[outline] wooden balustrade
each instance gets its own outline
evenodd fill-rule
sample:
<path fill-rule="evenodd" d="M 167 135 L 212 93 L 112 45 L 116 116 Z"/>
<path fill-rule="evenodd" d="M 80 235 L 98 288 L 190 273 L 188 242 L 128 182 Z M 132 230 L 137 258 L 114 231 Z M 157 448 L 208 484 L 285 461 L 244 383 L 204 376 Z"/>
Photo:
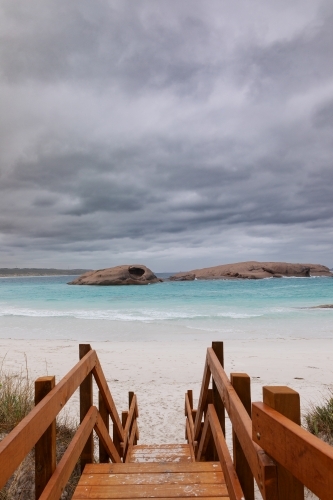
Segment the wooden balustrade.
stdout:
<path fill-rule="evenodd" d="M 253 478 L 255 479 L 263 498 L 267 500 L 304 500 L 304 484 L 322 500 L 331 500 L 333 490 L 333 448 L 300 427 L 300 402 L 298 393 L 285 386 L 263 387 L 263 403 L 253 403 L 251 420 L 251 404 L 250 379 L 247 374 L 232 373 L 230 381 L 223 369 L 223 347 L 222 343 L 214 342 L 213 347 L 208 349 L 197 410 L 193 410 L 192 391 L 185 393 L 186 437 L 197 461 L 211 460 L 212 452 L 209 448 L 213 445 L 224 472 L 230 498 L 254 500 L 254 491 Z M 233 460 L 232 462 L 224 437 L 224 409 L 228 414 L 232 425 L 233 441 Z M 210 403 L 210 391 L 209 386 L 212 381 L 213 406 Z M 215 404 L 221 412 L 218 416 Z M 194 424 L 191 416 L 196 415 Z"/>
<path fill-rule="evenodd" d="M 138 412 L 137 400 L 134 393 L 130 393 L 130 403 L 129 416 L 124 427 L 121 422 L 97 355 L 90 345 L 81 344 L 79 348 L 80 361 L 75 365 L 59 383 L 55 385 L 55 377 L 43 377 L 36 380 L 35 389 L 35 407 L 0 443 L 0 489 L 3 487 L 29 452 L 35 445 L 36 481 L 36 499 L 47 500 L 58 500 L 61 495 L 78 460 L 81 456 L 81 467 L 94 461 L 94 454 L 92 434 L 94 429 L 99 439 L 99 453 L 101 462 L 111 461 L 117 463 L 126 460 L 122 456 L 124 450 L 128 451 L 139 438 L 137 422 Z M 72 395 L 80 386 L 80 425 L 66 451 L 58 464 L 55 463 L 56 446 L 55 441 L 55 419 Z M 93 377 L 99 389 L 99 411 L 93 404 Z M 116 439 L 112 440 L 109 433 L 109 417 L 113 423 L 113 435 Z"/>
<path fill-rule="evenodd" d="M 194 427 L 194 437 L 199 443 L 202 433 L 202 419 L 209 402 L 209 387 L 211 379 L 214 381 L 214 386 L 219 395 L 223 407 L 227 412 L 237 438 L 246 458 L 247 463 L 252 475 L 256 481 L 264 500 L 278 500 L 277 469 L 275 462 L 264 451 L 260 446 L 253 442 L 252 437 L 252 423 L 251 418 L 241 401 L 235 389 L 228 378 L 215 352 L 219 350 L 223 353 L 223 347 L 218 348 L 216 341 L 213 348 L 208 348 L 202 383 Z M 221 428 L 223 432 L 223 428 L 220 421 Z"/>
<path fill-rule="evenodd" d="M 223 431 L 214 406 L 213 404 L 209 404 L 207 410 L 200 442 L 198 446 L 197 461 L 199 461 L 206 455 L 210 439 L 212 439 L 214 443 L 218 458 L 221 464 L 227 487 L 229 496 L 231 500 L 244 500 L 245 498 L 244 494 L 233 464 L 225 439 Z"/>

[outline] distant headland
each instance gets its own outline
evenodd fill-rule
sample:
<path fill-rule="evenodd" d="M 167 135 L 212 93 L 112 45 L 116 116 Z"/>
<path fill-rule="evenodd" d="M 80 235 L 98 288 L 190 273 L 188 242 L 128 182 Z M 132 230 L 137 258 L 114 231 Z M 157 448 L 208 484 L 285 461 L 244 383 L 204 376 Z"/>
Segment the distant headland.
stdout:
<path fill-rule="evenodd" d="M 88 271 L 86 269 L 70 269 L 62 270 L 64 269 L 44 268 L 0 268 L 0 277 L 7 277 L 44 276 L 74 275 L 80 275 Z"/>
<path fill-rule="evenodd" d="M 259 279 L 270 278 L 293 277 L 333 276 L 333 274 L 328 267 L 318 264 L 298 264 L 279 262 L 263 262 L 250 261 L 246 262 L 222 265 L 178 273 L 168 278 L 172 281 L 212 280 L 219 279 Z"/>

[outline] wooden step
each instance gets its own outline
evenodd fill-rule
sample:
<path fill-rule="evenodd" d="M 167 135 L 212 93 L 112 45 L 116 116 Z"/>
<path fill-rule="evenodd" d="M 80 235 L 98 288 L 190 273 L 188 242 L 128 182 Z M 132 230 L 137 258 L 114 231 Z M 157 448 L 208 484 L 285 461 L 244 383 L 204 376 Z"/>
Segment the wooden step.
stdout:
<path fill-rule="evenodd" d="M 130 457 L 129 462 L 133 463 L 152 462 L 160 463 L 163 462 L 192 462 L 192 458 L 190 450 L 190 446 L 187 444 L 165 444 L 161 445 L 137 445 L 132 448 Z"/>
<path fill-rule="evenodd" d="M 229 499 L 220 463 L 216 462 L 197 463 L 189 462 L 167 462 L 161 463 L 152 462 L 116 464 L 90 464 L 86 466 L 73 496 L 73 500 L 86 499 L 129 499 L 156 498 L 160 500 L 173 498 L 189 500 L 193 499 L 225 500 Z"/>

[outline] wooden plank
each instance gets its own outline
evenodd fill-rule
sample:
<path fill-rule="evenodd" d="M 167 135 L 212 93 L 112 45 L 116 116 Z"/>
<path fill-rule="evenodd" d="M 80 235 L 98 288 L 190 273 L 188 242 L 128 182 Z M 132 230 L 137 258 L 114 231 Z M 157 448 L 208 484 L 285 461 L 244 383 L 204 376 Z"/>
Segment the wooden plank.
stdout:
<path fill-rule="evenodd" d="M 56 421 L 55 418 L 35 445 L 35 498 L 38 500 L 46 485 L 53 473 L 56 467 Z M 55 376 L 39 377 L 35 382 L 35 406 L 55 387 Z"/>
<path fill-rule="evenodd" d="M 284 415 L 295 423 L 299 425 L 301 424 L 300 406 L 300 398 L 298 393 L 289 387 L 283 386 L 265 386 L 263 389 L 263 403 L 269 406 Z M 278 488 L 279 500 L 304 500 L 304 488 L 303 484 L 281 465 L 277 463 L 278 483 Z"/>
<path fill-rule="evenodd" d="M 118 435 L 120 442 L 124 440 L 124 434 L 122 425 L 114 402 L 109 388 L 104 374 L 99 361 L 98 357 L 96 355 L 96 362 L 95 366 L 93 370 L 93 374 L 98 387 L 102 395 L 114 426 L 114 430 Z"/>
<path fill-rule="evenodd" d="M 271 456 L 287 469 L 298 479 L 322 500 L 331 500 L 333 488 L 333 448 L 298 425 L 263 403 L 253 403 L 252 408 L 253 430 L 253 439 L 258 442 Z"/>
<path fill-rule="evenodd" d="M 209 441 L 212 437 L 212 434 L 210 425 L 209 420 L 206 415 L 201 435 L 200 441 L 198 445 L 198 449 L 196 459 L 197 461 L 201 461 L 201 460 L 205 461 L 205 456 Z"/>
<path fill-rule="evenodd" d="M 85 444 L 90 435 L 95 424 L 98 413 L 97 407 L 92 406 L 83 421 L 80 425 L 72 440 L 60 461 L 42 494 L 39 500 L 59 500 L 60 497 L 77 462 Z"/>
<path fill-rule="evenodd" d="M 114 463 L 104 464 L 87 464 L 83 474 L 125 474 L 140 473 L 144 474 L 149 473 L 170 473 L 177 472 L 181 473 L 217 472 L 222 471 L 220 462 L 196 462 L 173 464 L 175 463 L 165 464 L 156 463 L 150 462 L 152 463 L 136 463 L 118 464 Z"/>
<path fill-rule="evenodd" d="M 120 444 L 121 450 L 121 455 L 123 459 L 123 462 L 125 462 L 127 455 L 127 450 L 128 446 L 122 441 Z M 122 411 L 121 416 L 122 421 L 122 425 L 123 429 L 125 428 L 128 416 L 128 411 Z M 115 428 L 114 427 L 113 437 L 118 436 L 117 432 L 115 432 Z"/>
<path fill-rule="evenodd" d="M 233 460 L 234 466 L 245 496 L 246 500 L 254 500 L 254 481 L 253 476 L 245 455 L 235 432 L 233 430 Z M 230 378 L 231 383 L 235 390 L 249 416 L 251 417 L 251 381 L 249 376 L 244 373 L 231 373 Z"/>
<path fill-rule="evenodd" d="M 130 462 L 134 463 L 155 462 L 173 463 L 188 462 L 192 462 L 192 458 L 191 455 L 178 457 L 180 456 L 176 455 L 172 455 L 170 456 L 164 455 L 157 455 L 151 456 L 153 455 L 138 456 L 132 455 L 130 458 Z"/>
<path fill-rule="evenodd" d="M 113 462 L 120 463 L 121 459 L 111 439 L 111 438 L 99 413 L 97 413 L 96 423 L 94 428 L 104 448 Z"/>
<path fill-rule="evenodd" d="M 189 485 L 183 484 L 141 485 L 123 485 L 119 486 L 115 485 L 109 486 L 83 486 L 79 485 L 76 489 L 77 493 L 88 494 L 87 498 L 127 499 L 134 498 L 159 498 L 164 497 L 179 498 L 194 497 L 198 498 L 203 497 L 219 497 L 228 496 L 227 487 L 223 484 L 199 484 Z"/>
<path fill-rule="evenodd" d="M 98 410 L 99 408 L 99 413 L 102 419 L 106 429 L 106 430 L 109 435 L 109 414 L 102 395 L 99 390 L 98 395 L 99 405 Z M 99 441 L 99 462 L 102 463 L 108 463 L 109 461 L 109 455 L 103 444 L 102 440 L 100 438 Z"/>
<path fill-rule="evenodd" d="M 224 476 L 222 472 L 203 472 L 171 473 L 151 473 L 116 474 L 90 474 L 84 473 L 80 480 L 80 485 L 102 485 L 141 484 L 211 484 L 224 483 Z"/>
<path fill-rule="evenodd" d="M 124 430 L 124 448 L 126 448 L 128 440 L 129 440 L 130 436 L 130 431 L 133 424 L 133 420 L 135 416 L 136 406 L 136 397 L 134 393 L 133 394 L 128 414 L 126 421 L 126 424 Z"/>
<path fill-rule="evenodd" d="M 213 402 L 224 436 L 225 434 L 225 409 L 220 395 L 215 382 L 213 378 L 212 389 L 213 387 Z M 222 341 L 212 341 L 212 348 L 216 356 L 222 367 L 224 367 L 224 345 Z"/>
<path fill-rule="evenodd" d="M 136 432 L 137 422 L 135 419 L 133 424 L 130 437 L 128 441 L 128 448 L 125 462 L 129 462 L 131 458 L 133 447 L 134 441 L 136 436 Z"/>
<path fill-rule="evenodd" d="M 278 500 L 277 483 L 277 470 L 276 465 L 273 461 L 252 439 L 252 421 L 231 384 L 229 380 L 212 349 L 208 347 L 207 354 L 207 361 L 221 398 L 230 418 L 232 424 L 248 462 L 252 473 L 257 483 L 261 494 L 265 500 Z"/>
<path fill-rule="evenodd" d="M 56 416 L 66 403 L 87 375 L 95 365 L 97 357 L 95 351 L 90 351 L 88 355 L 74 366 L 60 382 L 55 387 L 15 428 L 12 432 L 5 437 L 0 443 L 0 468 L 1 472 L 0 483 L 0 490 L 25 457 L 50 425 Z"/>
<path fill-rule="evenodd" d="M 184 445 L 178 444 L 173 445 L 136 445 L 133 449 L 132 453 L 136 456 L 158 455 L 161 456 L 177 455 L 178 456 L 190 456 L 190 448 L 189 444 Z"/>
<path fill-rule="evenodd" d="M 190 428 L 189 423 L 188 417 L 186 420 L 186 435 L 189 436 L 189 441 L 190 452 L 191 458 L 194 463 L 195 460 L 195 453 L 194 444 L 192 440 Z"/>
<path fill-rule="evenodd" d="M 84 488 L 83 490 L 75 491 L 74 496 L 71 498 L 74 500 L 81 500 L 89 498 L 89 487 L 86 487 L 88 491 L 84 491 Z M 200 496 L 201 500 L 219 500 L 223 499 L 224 500 L 228 500 L 229 498 L 228 496 L 222 495 L 224 496 L 214 497 L 201 497 Z M 187 497 L 186 496 L 187 500 L 196 500 L 196 497 Z M 170 498 L 162 497 L 160 497 L 159 500 L 170 500 Z M 102 498 L 95 498 L 94 496 L 94 500 L 105 500 Z M 114 499 L 112 500 L 116 500 L 118 499 Z"/>
<path fill-rule="evenodd" d="M 211 372 L 207 360 L 207 356 L 204 369 L 203 379 L 199 399 L 198 407 L 196 415 L 194 427 L 195 427 L 194 432 L 194 436 L 195 440 L 198 440 L 201 430 L 201 423 L 204 410 L 207 401 L 208 389 L 211 376 Z"/>
<path fill-rule="evenodd" d="M 129 409 L 131 406 L 132 402 L 135 396 L 134 420 L 135 419 L 136 420 L 139 416 L 138 407 L 137 398 L 134 393 L 135 392 L 130 391 L 129 394 Z M 139 438 L 138 428 L 137 421 L 136 424 L 136 428 L 137 432 L 135 434 L 133 444 L 136 445 Z M 132 430 L 132 429 L 130 426 L 130 435 Z"/>
<path fill-rule="evenodd" d="M 93 404 L 93 380 L 91 371 L 80 385 L 80 422 L 82 422 L 89 410 Z M 80 462 L 81 468 L 82 472 L 87 463 L 92 463 L 94 460 L 94 448 L 93 433 L 91 433 L 86 442 L 82 451 Z M 79 344 L 79 355 L 80 361 L 87 354 L 92 350 L 90 344 Z"/>
<path fill-rule="evenodd" d="M 247 499 L 244 494 L 232 461 L 224 436 L 214 405 L 209 405 L 208 410 L 208 418 L 217 452 L 222 468 L 229 495 L 231 500 L 242 500 Z"/>
<path fill-rule="evenodd" d="M 186 415 L 188 419 L 189 423 L 190 433 L 191 441 L 194 442 L 194 424 L 192 414 L 192 410 L 190 398 L 189 397 L 187 392 L 185 395 L 185 409 Z"/>

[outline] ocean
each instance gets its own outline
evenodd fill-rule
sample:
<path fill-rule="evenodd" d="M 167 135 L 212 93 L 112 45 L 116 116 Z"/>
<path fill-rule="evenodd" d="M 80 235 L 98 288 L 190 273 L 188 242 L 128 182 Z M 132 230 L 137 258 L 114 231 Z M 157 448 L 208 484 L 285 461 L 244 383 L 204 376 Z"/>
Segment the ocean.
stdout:
<path fill-rule="evenodd" d="M 81 341 L 96 341 L 160 339 L 162 335 L 164 340 L 181 338 L 199 338 L 204 335 L 215 340 L 225 339 L 333 338 L 333 309 L 311 309 L 312 305 L 333 304 L 333 278 L 291 278 L 230 281 L 226 280 L 181 282 L 165 282 L 153 285 L 105 287 L 91 286 L 68 286 L 73 276 L 46 277 L 0 278 L 0 337 L 18 339 L 67 339 Z"/>

